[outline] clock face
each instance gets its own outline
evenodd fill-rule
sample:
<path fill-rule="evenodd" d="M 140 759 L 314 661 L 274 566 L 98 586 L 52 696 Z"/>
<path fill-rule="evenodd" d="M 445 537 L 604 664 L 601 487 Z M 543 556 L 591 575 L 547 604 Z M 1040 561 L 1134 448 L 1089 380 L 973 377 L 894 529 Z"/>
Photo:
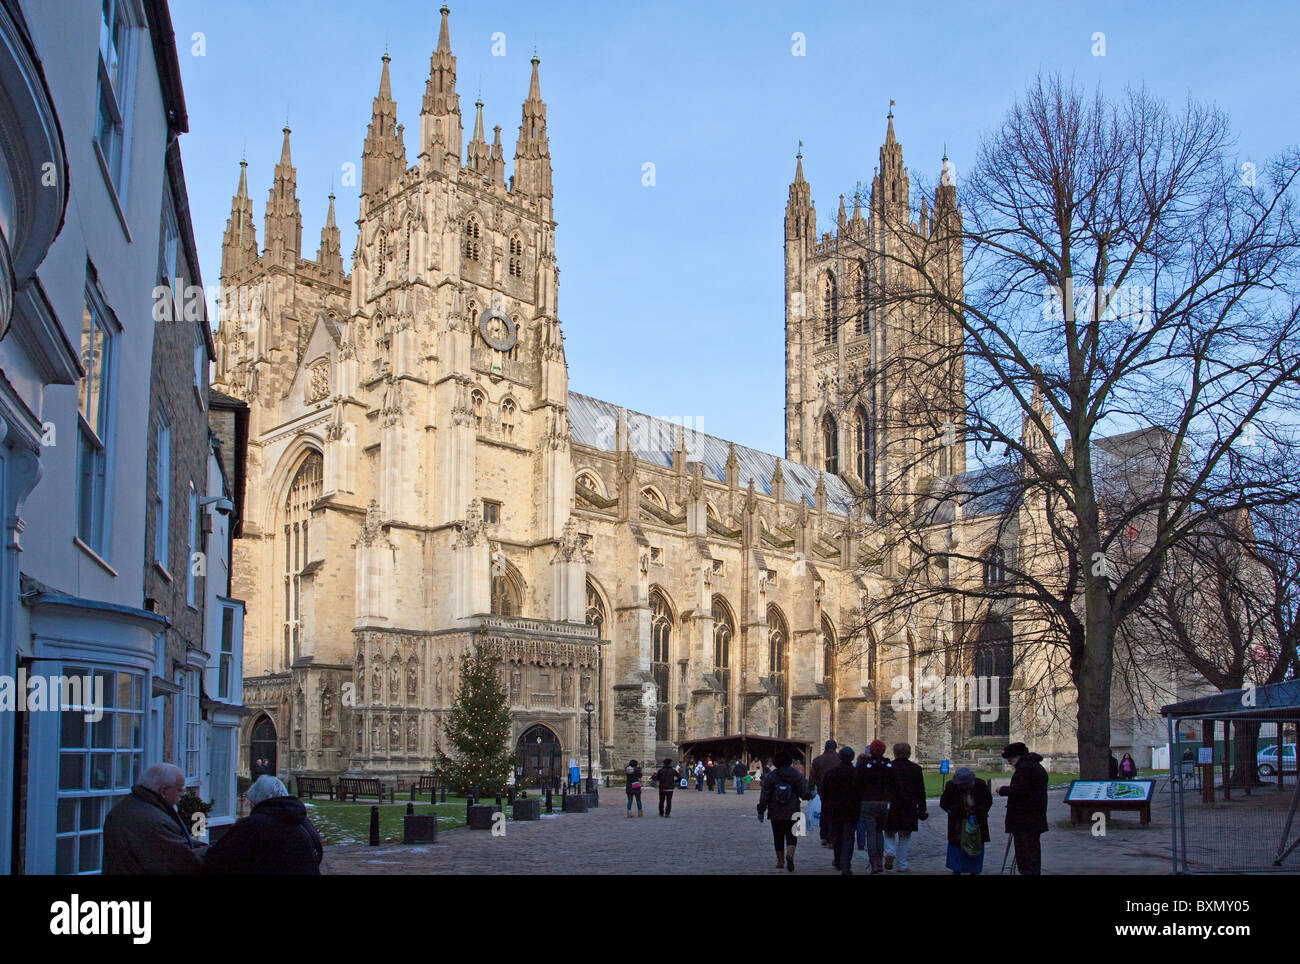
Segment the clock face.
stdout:
<path fill-rule="evenodd" d="M 509 351 L 514 347 L 517 341 L 517 326 L 512 318 L 499 311 L 493 309 L 483 313 L 479 319 L 479 331 L 484 341 L 492 348 L 499 351 Z"/>

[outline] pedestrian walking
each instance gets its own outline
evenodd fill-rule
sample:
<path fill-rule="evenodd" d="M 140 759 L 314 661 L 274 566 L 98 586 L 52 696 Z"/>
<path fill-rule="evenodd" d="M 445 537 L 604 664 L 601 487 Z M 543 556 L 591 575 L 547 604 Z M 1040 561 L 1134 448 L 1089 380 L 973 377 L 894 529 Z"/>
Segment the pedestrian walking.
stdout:
<path fill-rule="evenodd" d="M 824 744 L 824 752 L 813 760 L 810 766 L 809 783 L 815 794 L 819 791 L 821 781 L 825 774 L 838 765 L 837 744 L 835 740 L 829 738 Z M 830 847 L 828 822 L 823 819 L 820 823 L 819 828 L 820 842 L 823 847 Z"/>
<path fill-rule="evenodd" d="M 717 793 L 721 795 L 725 794 L 727 781 L 729 774 L 729 765 L 725 759 L 720 759 L 715 765 L 715 780 Z"/>
<path fill-rule="evenodd" d="M 928 819 L 923 770 L 910 760 L 911 748 L 907 742 L 898 742 L 893 745 L 893 793 L 885 823 L 884 862 L 885 870 L 896 869 L 901 874 L 909 871 L 908 859 L 913 835 L 918 829 L 919 822 Z"/>
<path fill-rule="evenodd" d="M 694 771 L 696 782 L 696 788 L 697 792 L 702 792 L 704 788 L 705 772 L 704 762 L 697 761 Z"/>
<path fill-rule="evenodd" d="M 854 752 L 850 746 L 839 747 L 837 765 L 822 776 L 820 791 L 822 807 L 822 821 L 831 823 L 830 836 L 834 855 L 832 866 L 844 875 L 850 875 L 856 826 L 860 810 L 861 799 L 853 764 Z"/>
<path fill-rule="evenodd" d="M 655 775 L 658 786 L 658 804 L 659 816 L 667 818 L 671 816 L 673 794 L 681 777 L 679 771 L 673 767 L 671 758 L 664 758 L 662 767 L 657 771 Z"/>
<path fill-rule="evenodd" d="M 946 865 L 954 874 L 981 874 L 986 843 L 990 840 L 988 825 L 988 814 L 992 806 L 992 797 L 987 783 L 974 775 L 973 771 L 964 767 L 958 769 L 943 791 L 939 806 L 948 814 L 948 843 Z"/>
<path fill-rule="evenodd" d="M 1119 778 L 1127 780 L 1137 777 L 1139 770 L 1135 762 L 1132 758 L 1130 754 L 1126 752 L 1119 763 L 1118 770 Z"/>
<path fill-rule="evenodd" d="M 1006 746 L 1001 754 L 1014 768 L 1010 784 L 999 788 L 998 794 L 1007 798 L 1005 831 L 1013 837 L 1018 872 L 1024 875 L 1041 875 L 1041 834 L 1047 832 L 1048 776 L 1041 764 L 1042 755 L 1030 752 L 1023 742 L 1015 742 Z M 1121 760 L 1121 775 L 1124 766 Z"/>
<path fill-rule="evenodd" d="M 732 773 L 735 783 L 735 788 L 738 795 L 743 794 L 745 787 L 744 779 L 748 771 L 740 760 L 737 758 L 732 769 Z"/>
<path fill-rule="evenodd" d="M 105 818 L 102 834 L 104 852 L 101 871 L 106 875 L 196 874 L 200 871 L 201 859 L 189 830 L 176 810 L 176 805 L 185 791 L 185 773 L 175 766 L 163 763 L 148 767 L 137 785 L 115 805 Z"/>
<path fill-rule="evenodd" d="M 793 872 L 797 839 L 793 831 L 796 816 L 801 812 L 800 800 L 811 799 L 812 794 L 802 774 L 792 766 L 792 757 L 788 750 L 776 750 L 773 760 L 774 767 L 764 775 L 760 789 L 760 796 L 757 806 L 758 819 L 761 823 L 766 812 L 771 824 L 777 859 L 776 870 L 784 866 L 788 871 Z"/>
<path fill-rule="evenodd" d="M 323 843 L 319 833 L 307 816 L 306 806 L 299 800 L 291 796 L 282 781 L 270 775 L 263 775 L 252 784 L 245 794 L 252 808 L 250 815 L 240 819 L 206 852 L 202 873 L 220 875 L 319 875 L 323 851 Z"/>
<path fill-rule="evenodd" d="M 643 817 L 643 811 L 641 795 L 642 787 L 642 770 L 637 760 L 632 759 L 625 769 L 626 779 L 627 811 L 627 817 L 631 819 L 633 802 L 635 800 L 637 812 L 637 817 Z"/>
<path fill-rule="evenodd" d="M 876 739 L 869 744 L 868 754 L 859 760 L 856 777 L 860 801 L 858 839 L 858 849 L 866 848 L 872 874 L 883 873 L 883 832 L 889 805 L 892 799 L 894 780 L 891 761 L 884 757 L 886 746 L 883 741 Z"/>

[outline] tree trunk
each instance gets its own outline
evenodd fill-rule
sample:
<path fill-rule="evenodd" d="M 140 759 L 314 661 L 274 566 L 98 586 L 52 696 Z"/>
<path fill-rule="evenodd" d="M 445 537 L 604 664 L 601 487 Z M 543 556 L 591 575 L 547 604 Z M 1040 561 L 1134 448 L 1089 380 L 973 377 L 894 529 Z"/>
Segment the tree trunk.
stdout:
<path fill-rule="evenodd" d="M 1231 777 L 1231 782 L 1233 786 L 1260 785 L 1256 764 L 1257 753 L 1256 749 L 1260 727 L 1259 722 L 1236 722 L 1233 729 L 1233 763 Z"/>

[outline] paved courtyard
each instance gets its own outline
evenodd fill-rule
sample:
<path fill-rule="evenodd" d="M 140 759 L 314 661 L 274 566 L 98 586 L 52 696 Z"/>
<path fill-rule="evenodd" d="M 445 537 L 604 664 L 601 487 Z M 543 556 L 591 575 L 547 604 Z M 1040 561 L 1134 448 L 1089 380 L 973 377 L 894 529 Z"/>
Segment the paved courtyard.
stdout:
<path fill-rule="evenodd" d="M 668 820 L 657 817 L 657 791 L 644 792 L 645 817 L 627 820 L 624 792 L 614 789 L 601 791 L 601 807 L 585 814 L 556 814 L 536 822 L 507 822 L 504 837 L 465 828 L 442 832 L 436 845 L 339 846 L 327 849 L 323 870 L 331 874 L 683 874 L 777 874 L 770 825 L 756 820 L 757 792 L 718 794 L 685 789 L 675 792 L 673 814 Z M 1171 871 L 1168 794 L 1158 795 L 1150 828 L 1139 828 L 1136 814 L 1117 816 L 1104 837 L 1094 837 L 1088 827 L 1069 829 L 1063 789 L 1050 794 L 1049 815 L 1052 830 L 1043 836 L 1043 865 L 1045 874 L 1167 874 Z M 928 804 L 931 816 L 913 837 L 911 874 L 944 874 L 946 816 L 932 799 Z M 986 847 L 984 873 L 999 873 L 1006 846 L 1003 799 L 996 796 L 989 823 L 993 841 Z M 815 830 L 797 847 L 796 874 L 833 873 L 830 851 L 819 846 Z M 869 871 L 865 852 L 853 855 L 856 874 Z"/>

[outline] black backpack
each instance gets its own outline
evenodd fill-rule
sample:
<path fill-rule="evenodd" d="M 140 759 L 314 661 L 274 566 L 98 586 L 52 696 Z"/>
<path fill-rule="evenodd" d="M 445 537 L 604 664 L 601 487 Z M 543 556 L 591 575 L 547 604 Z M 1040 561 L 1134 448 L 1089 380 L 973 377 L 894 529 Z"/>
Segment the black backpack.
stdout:
<path fill-rule="evenodd" d="M 778 777 L 775 783 L 773 798 L 774 803 L 782 807 L 786 807 L 794 801 L 795 792 L 790 779 Z"/>

